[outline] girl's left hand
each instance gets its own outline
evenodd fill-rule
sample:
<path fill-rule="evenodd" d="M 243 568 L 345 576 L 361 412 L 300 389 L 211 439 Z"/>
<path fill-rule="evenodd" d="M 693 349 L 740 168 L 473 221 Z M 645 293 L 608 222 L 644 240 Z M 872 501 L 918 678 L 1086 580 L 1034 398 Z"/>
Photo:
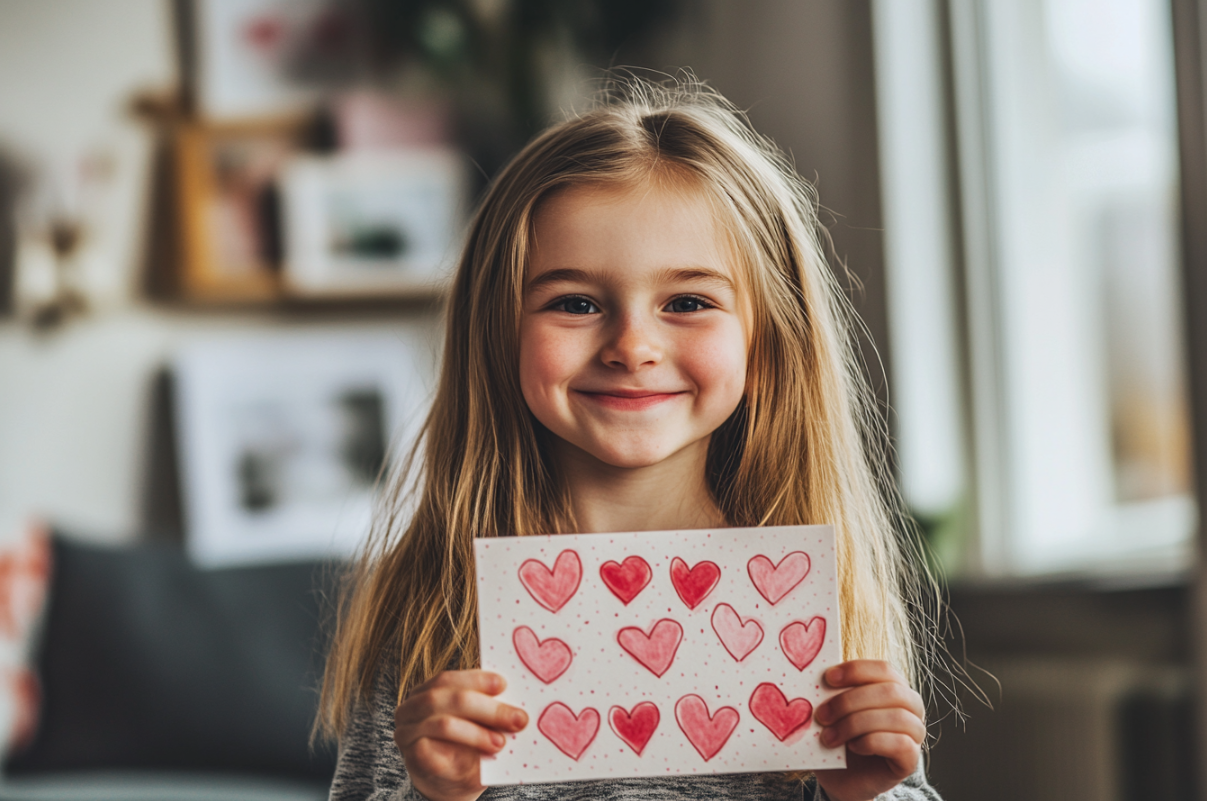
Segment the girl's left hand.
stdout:
<path fill-rule="evenodd" d="M 926 732 L 922 698 L 908 684 L 902 675 L 886 662 L 869 660 L 853 660 L 828 669 L 824 676 L 829 686 L 851 688 L 816 707 L 815 720 L 824 726 L 820 736 L 823 744 L 832 747 L 845 744 L 847 748 L 847 769 L 816 770 L 817 781 L 832 801 L 868 801 L 897 785 L 917 769 Z"/>

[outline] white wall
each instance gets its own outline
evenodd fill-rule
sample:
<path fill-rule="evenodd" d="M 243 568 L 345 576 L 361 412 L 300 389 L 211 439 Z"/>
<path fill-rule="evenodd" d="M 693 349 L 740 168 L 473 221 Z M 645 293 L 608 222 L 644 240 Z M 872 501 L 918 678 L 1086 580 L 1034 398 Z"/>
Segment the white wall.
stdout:
<path fill-rule="evenodd" d="M 111 541 L 130 540 L 141 527 L 149 424 L 150 389 L 154 375 L 178 347 L 201 338 L 265 329 L 313 328 L 389 330 L 417 343 L 432 369 L 437 338 L 433 314 L 413 314 L 405 319 L 325 316 L 321 321 L 287 320 L 273 313 L 189 313 L 148 305 L 137 294 L 151 138 L 125 111 L 125 105 L 135 90 L 171 87 L 175 80 L 168 0 L 0 0 L 0 142 L 49 175 L 66 175 L 85 155 L 112 165 L 112 172 L 89 207 L 90 235 L 81 258 L 94 312 L 48 335 L 36 335 L 21 319 L 0 320 L 0 537 L 9 536 L 27 519 L 37 515 L 85 537 Z M 39 265 L 47 262 L 45 247 L 31 238 L 21 251 L 19 282 L 27 296 L 38 291 Z"/>

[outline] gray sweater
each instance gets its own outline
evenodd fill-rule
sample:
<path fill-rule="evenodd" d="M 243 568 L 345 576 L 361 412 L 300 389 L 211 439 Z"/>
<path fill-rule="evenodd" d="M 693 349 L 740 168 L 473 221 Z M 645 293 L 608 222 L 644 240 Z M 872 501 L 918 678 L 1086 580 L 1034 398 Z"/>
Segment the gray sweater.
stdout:
<path fill-rule="evenodd" d="M 711 799 L 732 799 L 736 801 L 825 801 L 826 796 L 811 780 L 803 783 L 780 774 L 749 774 L 604 780 L 488 788 L 480 798 L 484 801 L 645 801 L 655 799 L 670 801 L 695 801 Z M 414 789 L 393 738 L 396 697 L 388 682 L 382 681 L 378 686 L 371 704 L 357 709 L 340 743 L 337 767 L 330 795 L 331 801 L 424 801 L 424 796 Z M 920 766 L 918 772 L 881 797 L 885 801 L 941 801 L 940 796 L 929 786 Z"/>

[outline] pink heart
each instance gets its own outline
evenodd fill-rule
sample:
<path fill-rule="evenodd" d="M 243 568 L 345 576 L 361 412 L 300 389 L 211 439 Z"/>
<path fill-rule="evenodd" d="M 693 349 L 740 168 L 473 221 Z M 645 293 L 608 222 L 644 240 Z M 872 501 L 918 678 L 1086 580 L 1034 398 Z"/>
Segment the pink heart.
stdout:
<path fill-rule="evenodd" d="M 566 755 L 577 761 L 596 736 L 600 722 L 600 716 L 594 708 L 586 708 L 576 717 L 571 709 L 561 702 L 554 702 L 544 709 L 538 719 L 537 726 L 538 730 Z"/>
<path fill-rule="evenodd" d="M 683 635 L 682 627 L 675 621 L 670 619 L 662 619 L 655 624 L 648 635 L 638 627 L 628 627 L 621 629 L 617 636 L 620 646 L 644 666 L 660 678 L 672 664 Z"/>
<path fill-rule="evenodd" d="M 520 580 L 529 593 L 540 605 L 553 612 L 557 612 L 576 592 L 581 581 L 582 573 L 581 563 L 576 552 L 572 550 L 566 550 L 558 554 L 552 572 L 540 560 L 528 559 L 522 564 L 519 570 Z"/>
<path fill-rule="evenodd" d="M 675 706 L 676 721 L 693 746 L 706 762 L 719 752 L 731 735 L 739 722 L 739 713 L 733 707 L 721 707 L 713 716 L 709 716 L 707 706 L 703 699 L 697 695 L 692 694 L 681 697 Z"/>
<path fill-rule="evenodd" d="M 609 713 L 609 723 L 616 735 L 640 756 L 660 722 L 660 714 L 656 705 L 648 701 L 639 703 L 634 707 L 631 713 L 619 706 L 613 706 Z"/>
<path fill-rule="evenodd" d="M 544 683 L 550 683 L 566 672 L 572 661 L 573 655 L 569 647 L 561 639 L 551 638 L 541 641 L 528 626 L 520 626 L 513 632 L 513 644 L 523 664 Z"/>
<path fill-rule="evenodd" d="M 753 716 L 766 727 L 781 741 L 810 723 L 813 710 L 811 703 L 804 698 L 797 698 L 789 702 L 779 687 L 771 683 L 763 683 L 756 688 L 749 701 L 749 707 Z"/>
<path fill-rule="evenodd" d="M 716 607 L 711 619 L 712 626 L 725 648 L 736 661 L 740 662 L 760 644 L 764 636 L 763 628 L 757 621 L 749 620 L 744 623 L 734 609 L 727 604 L 722 603 Z"/>
<path fill-rule="evenodd" d="M 811 563 L 808 555 L 800 551 L 790 553 L 783 557 L 778 565 L 773 565 L 768 557 L 761 555 L 753 557 L 748 563 L 748 573 L 756 588 L 770 604 L 775 605 L 794 588 L 802 582 L 809 572 Z"/>
<path fill-rule="evenodd" d="M 693 609 L 709 595 L 719 582 L 721 571 L 718 565 L 710 561 L 703 561 L 690 568 L 682 558 L 676 557 L 672 561 L 670 575 L 677 593 L 689 609 Z"/>
<path fill-rule="evenodd" d="M 641 556 L 628 556 L 622 564 L 611 560 L 603 564 L 600 569 L 600 575 L 608 589 L 626 605 L 634 599 L 651 580 L 652 572 L 648 563 Z"/>
<path fill-rule="evenodd" d="M 824 642 L 826 627 L 825 619 L 816 615 L 807 624 L 799 621 L 792 622 L 780 632 L 780 641 L 781 649 L 792 664 L 802 671 L 815 659 Z"/>

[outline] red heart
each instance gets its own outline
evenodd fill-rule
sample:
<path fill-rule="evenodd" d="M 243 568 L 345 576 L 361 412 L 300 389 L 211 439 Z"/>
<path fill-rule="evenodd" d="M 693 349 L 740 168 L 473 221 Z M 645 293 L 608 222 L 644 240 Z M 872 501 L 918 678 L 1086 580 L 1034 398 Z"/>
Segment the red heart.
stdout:
<path fill-rule="evenodd" d="M 713 716 L 709 716 L 707 706 L 703 699 L 695 694 L 683 696 L 675 705 L 676 721 L 693 746 L 706 762 L 719 752 L 731 735 L 739 722 L 739 713 L 733 707 L 721 707 Z"/>
<path fill-rule="evenodd" d="M 719 582 L 721 571 L 718 565 L 710 561 L 702 561 L 689 569 L 685 561 L 676 556 L 672 561 L 670 573 L 673 584 L 679 596 L 689 609 L 693 609 L 709 595 Z"/>
<path fill-rule="evenodd" d="M 529 627 L 521 626 L 513 632 L 513 644 L 523 664 L 544 683 L 550 683 L 566 672 L 572 661 L 573 655 L 569 647 L 561 639 L 551 638 L 541 641 Z"/>
<path fill-rule="evenodd" d="M 660 722 L 660 714 L 656 705 L 648 701 L 639 703 L 634 707 L 631 713 L 619 706 L 613 706 L 609 713 L 609 723 L 616 735 L 640 756 Z"/>
<path fill-rule="evenodd" d="M 805 579 L 812 565 L 808 555 L 800 551 L 790 553 L 783 557 L 778 565 L 773 565 L 768 557 L 761 555 L 753 557 L 748 563 L 748 573 L 757 590 L 773 605 L 779 601 Z"/>
<path fill-rule="evenodd" d="M 740 662 L 760 644 L 764 636 L 763 628 L 757 621 L 751 620 L 744 622 L 732 607 L 723 603 L 716 607 L 711 618 L 712 627 L 726 649 L 736 661 Z"/>
<path fill-rule="evenodd" d="M 638 556 L 628 556 L 621 565 L 614 561 L 609 561 L 603 564 L 600 569 L 600 576 L 610 591 L 614 594 L 626 605 L 634 599 L 645 587 L 651 579 L 652 573 L 650 566 L 644 559 Z"/>
<path fill-rule="evenodd" d="M 582 573 L 581 563 L 576 552 L 572 550 L 566 550 L 558 554 L 552 572 L 540 560 L 528 559 L 520 566 L 519 575 L 520 579 L 527 591 L 540 605 L 553 612 L 557 612 L 576 592 L 581 581 Z"/>
<path fill-rule="evenodd" d="M 825 619 L 816 615 L 807 624 L 799 621 L 792 622 L 781 631 L 780 638 L 781 649 L 792 664 L 802 671 L 815 659 L 824 642 L 826 627 Z"/>
<path fill-rule="evenodd" d="M 672 664 L 683 635 L 682 627 L 675 621 L 670 619 L 662 619 L 655 624 L 648 635 L 637 627 L 628 627 L 621 629 L 617 636 L 620 646 L 644 666 L 660 678 Z"/>
<path fill-rule="evenodd" d="M 763 683 L 758 686 L 750 697 L 749 706 L 752 715 L 765 726 L 781 741 L 800 729 L 806 727 L 811 722 L 813 707 L 807 699 L 797 698 L 789 702 L 779 687 L 771 683 Z"/>
<path fill-rule="evenodd" d="M 569 707 L 560 702 L 554 702 L 544 709 L 538 719 L 537 728 L 544 735 L 563 753 L 577 761 L 594 739 L 598 731 L 600 720 L 598 712 L 592 708 L 586 708 L 576 717 Z"/>

